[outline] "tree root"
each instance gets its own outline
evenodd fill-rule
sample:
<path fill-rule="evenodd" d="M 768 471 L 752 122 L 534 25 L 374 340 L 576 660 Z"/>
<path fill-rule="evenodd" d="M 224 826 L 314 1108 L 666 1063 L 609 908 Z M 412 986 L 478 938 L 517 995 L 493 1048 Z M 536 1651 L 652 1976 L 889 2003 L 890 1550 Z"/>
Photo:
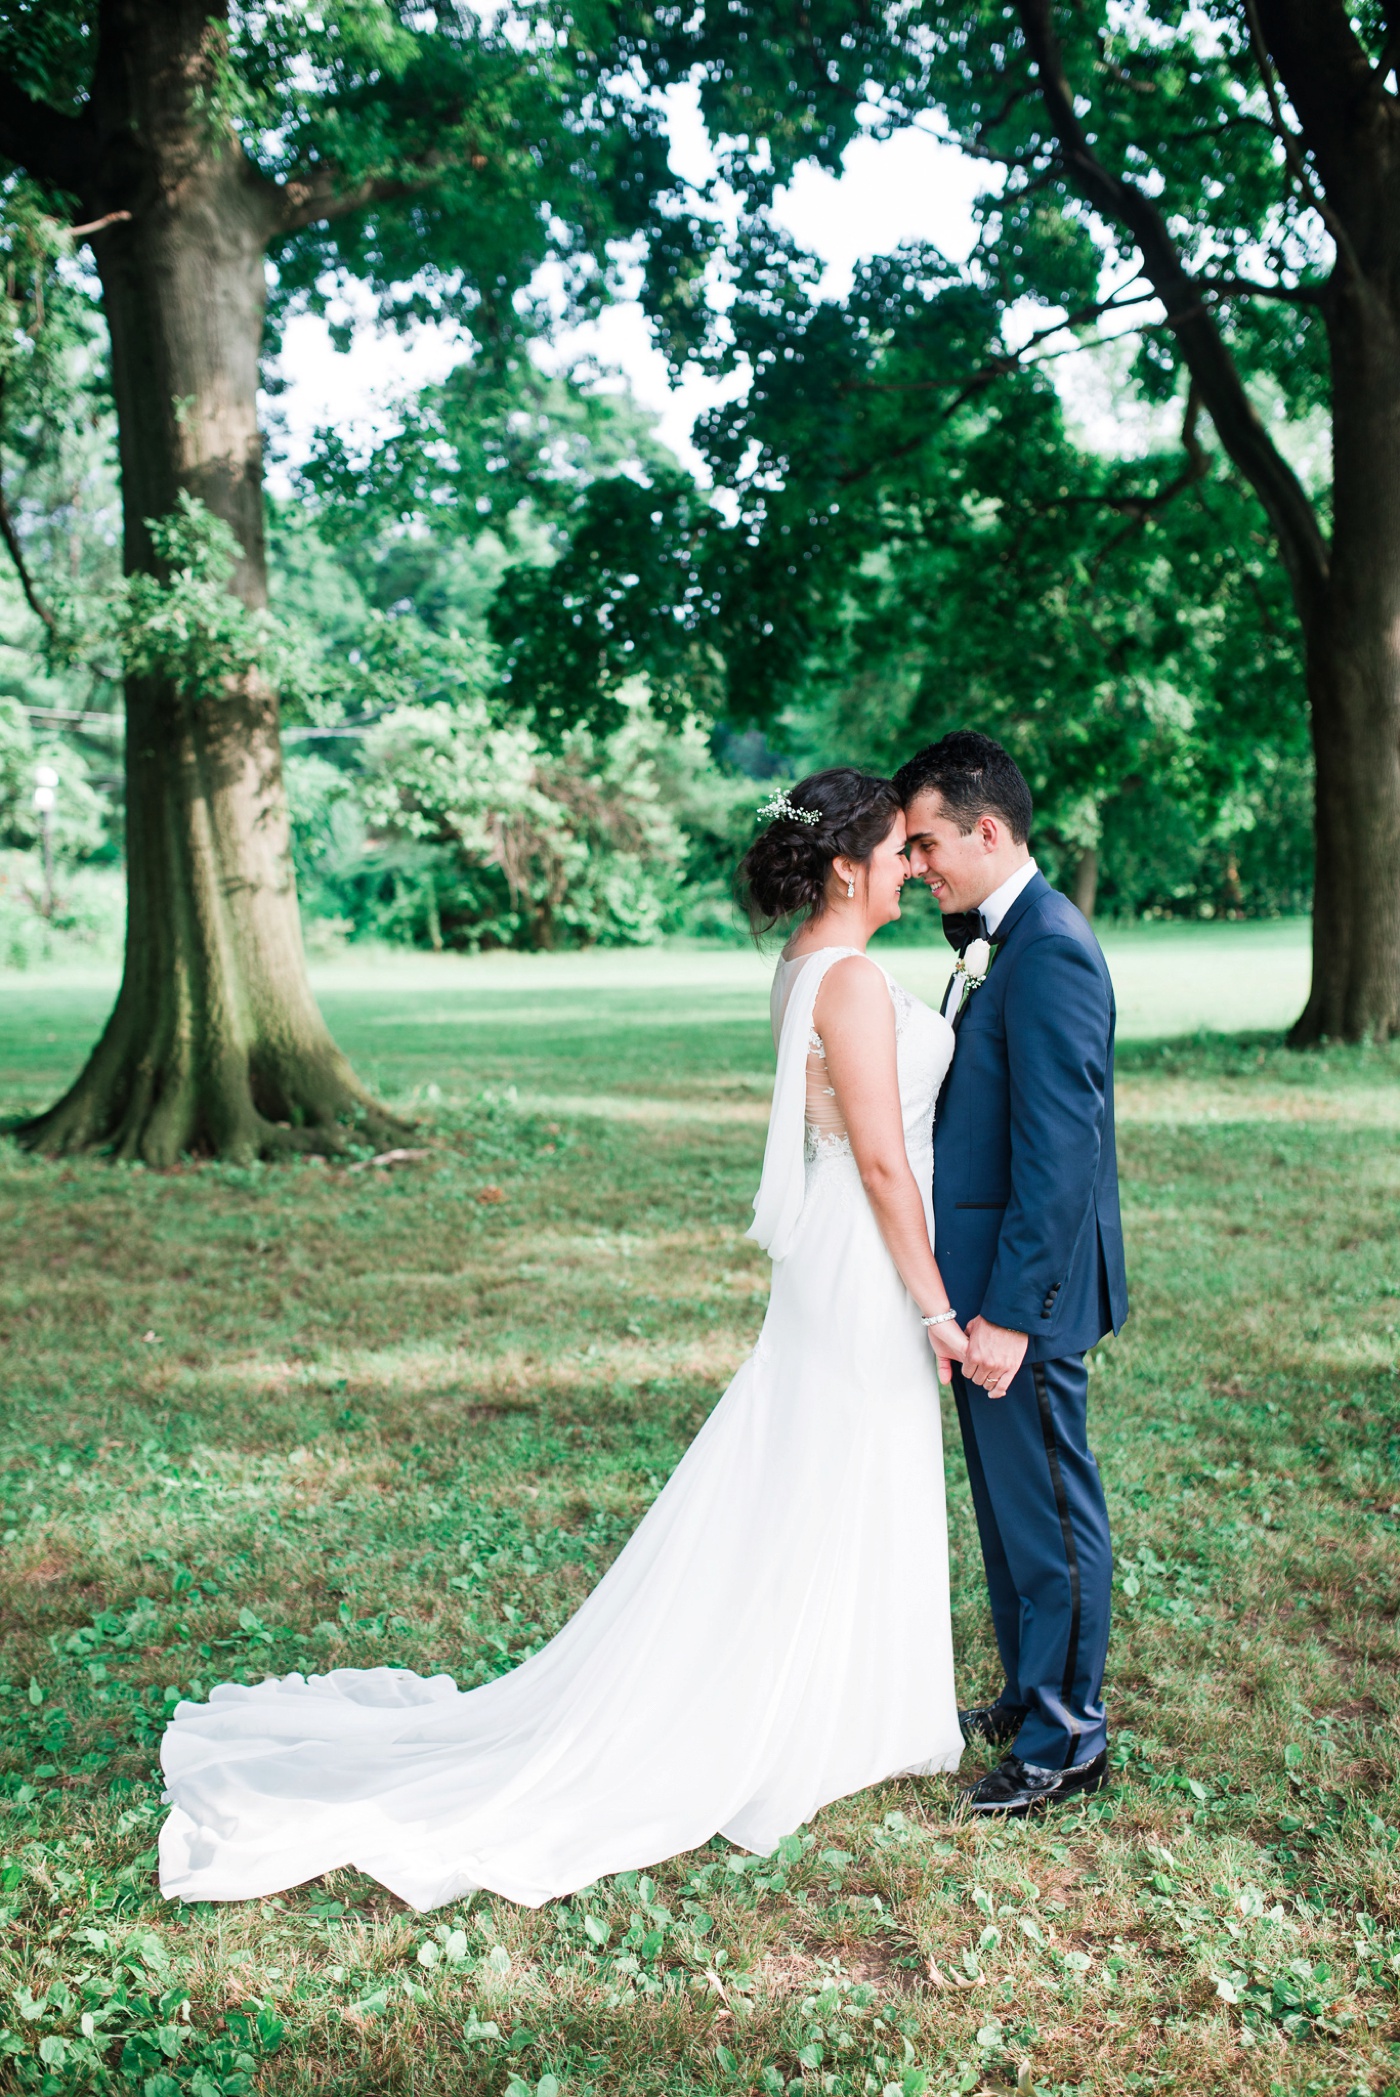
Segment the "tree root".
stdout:
<path fill-rule="evenodd" d="M 1302 1051 L 1321 1048 L 1329 1044 L 1367 1044 L 1382 1045 L 1400 1038 L 1400 1012 L 1393 1010 L 1361 1014 L 1347 1010 L 1341 999 L 1325 999 L 1316 992 L 1286 1036 L 1287 1048 Z"/>
<path fill-rule="evenodd" d="M 219 1143 L 192 1125 L 185 1141 L 178 1126 L 129 1114 L 113 1129 L 88 1112 L 70 1094 L 45 1113 L 9 1128 L 17 1143 L 33 1153 L 57 1158 L 87 1153 L 104 1155 L 116 1162 L 140 1162 L 156 1169 L 169 1169 L 183 1157 L 204 1156 L 239 1164 L 301 1156 L 343 1158 L 364 1144 L 390 1144 L 415 1133 L 415 1126 L 372 1103 L 348 1102 L 346 1115 L 335 1121 L 302 1126 L 276 1122 L 255 1114 L 243 1121 L 237 1134 Z"/>
<path fill-rule="evenodd" d="M 330 1036 L 242 1054 L 229 1050 L 196 1056 L 188 1031 L 171 1027 L 159 1049 L 132 1026 L 122 998 L 80 1078 L 54 1106 L 13 1131 L 23 1148 L 54 1157 L 93 1152 L 158 1168 L 171 1168 L 183 1155 L 210 1156 L 237 1163 L 299 1155 L 343 1156 L 354 1145 L 370 1142 L 378 1151 L 400 1144 L 413 1133 L 413 1124 L 391 1114 L 362 1087 Z"/>

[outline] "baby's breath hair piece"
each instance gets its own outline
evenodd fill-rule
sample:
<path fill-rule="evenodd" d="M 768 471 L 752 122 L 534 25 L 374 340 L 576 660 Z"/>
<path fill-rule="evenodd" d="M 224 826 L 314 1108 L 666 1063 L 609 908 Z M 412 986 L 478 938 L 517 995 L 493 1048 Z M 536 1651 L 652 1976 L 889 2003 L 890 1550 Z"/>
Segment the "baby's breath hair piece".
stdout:
<path fill-rule="evenodd" d="M 756 811 L 756 819 L 773 821 L 782 818 L 794 820 L 806 825 L 817 825 L 821 820 L 820 811 L 796 806 L 790 801 L 785 790 L 780 788 Z"/>

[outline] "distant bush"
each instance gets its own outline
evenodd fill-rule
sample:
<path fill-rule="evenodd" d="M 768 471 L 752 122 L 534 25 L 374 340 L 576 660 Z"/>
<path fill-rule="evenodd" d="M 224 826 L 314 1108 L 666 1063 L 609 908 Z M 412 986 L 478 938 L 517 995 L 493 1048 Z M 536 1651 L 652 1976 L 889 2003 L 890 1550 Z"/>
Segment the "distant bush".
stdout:
<path fill-rule="evenodd" d="M 35 738 L 22 703 L 10 695 L 0 696 L 0 847 L 24 849 L 37 845 L 41 831 L 33 803 L 36 768 L 47 763 L 59 773 L 60 783 L 52 818 L 52 843 L 57 861 L 73 864 L 100 852 L 107 839 L 107 812 L 101 798 L 89 783 L 87 764 L 73 747 L 53 737 Z"/>
<path fill-rule="evenodd" d="M 721 772 L 697 723 L 674 729 L 657 722 L 641 692 L 628 699 L 621 725 L 605 736 L 577 727 L 551 746 L 520 723 L 501 723 L 475 698 L 398 708 L 369 729 L 354 772 L 320 756 L 292 756 L 287 767 L 299 880 L 307 914 L 340 923 L 347 931 L 440 948 L 544 948 L 645 943 L 682 928 L 698 901 L 722 914 L 736 807 L 752 798 L 752 784 Z"/>
<path fill-rule="evenodd" d="M 56 875 L 53 917 L 43 915 L 44 877 L 38 852 L 0 851 L 0 967 L 19 970 L 64 959 L 115 959 L 120 956 L 125 917 L 125 881 L 119 868 L 59 866 Z"/>
<path fill-rule="evenodd" d="M 53 737 L 35 738 L 22 702 L 12 696 L 0 694 L 0 967 L 18 969 L 65 958 L 110 958 L 119 954 L 124 921 L 124 885 L 119 869 L 87 863 L 109 849 L 107 810 L 89 781 L 85 760 L 75 749 Z M 50 828 L 53 868 L 52 911 L 48 912 L 39 820 L 33 804 L 37 767 L 50 764 L 60 777 Z"/>

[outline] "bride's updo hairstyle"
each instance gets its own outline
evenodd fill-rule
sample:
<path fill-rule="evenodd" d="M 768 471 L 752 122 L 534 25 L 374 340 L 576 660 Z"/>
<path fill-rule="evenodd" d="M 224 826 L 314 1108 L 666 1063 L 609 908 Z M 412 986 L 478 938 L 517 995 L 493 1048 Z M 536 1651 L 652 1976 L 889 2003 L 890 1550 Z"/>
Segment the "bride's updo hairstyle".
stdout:
<path fill-rule="evenodd" d="M 837 767 L 808 776 L 784 795 L 776 793 L 768 806 L 778 808 L 743 857 L 739 869 L 740 895 L 756 935 L 783 920 L 817 913 L 824 903 L 829 870 L 838 855 L 863 864 L 888 835 L 904 804 L 892 781 L 866 774 L 853 767 Z"/>

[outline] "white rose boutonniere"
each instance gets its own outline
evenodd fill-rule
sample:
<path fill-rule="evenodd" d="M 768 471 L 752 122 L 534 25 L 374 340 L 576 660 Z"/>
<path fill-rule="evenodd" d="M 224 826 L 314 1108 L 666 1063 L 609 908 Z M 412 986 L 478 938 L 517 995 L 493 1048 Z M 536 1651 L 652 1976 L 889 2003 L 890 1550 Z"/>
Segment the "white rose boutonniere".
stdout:
<path fill-rule="evenodd" d="M 960 1008 L 966 995 L 984 983 L 990 968 L 992 952 L 990 943 L 983 937 L 971 941 L 957 961 L 941 1008 L 944 1017 L 951 1020 Z"/>
<path fill-rule="evenodd" d="M 990 967 L 991 949 L 989 942 L 984 937 L 972 941 L 958 961 L 957 968 L 963 972 L 968 990 L 978 988 L 985 980 Z"/>

